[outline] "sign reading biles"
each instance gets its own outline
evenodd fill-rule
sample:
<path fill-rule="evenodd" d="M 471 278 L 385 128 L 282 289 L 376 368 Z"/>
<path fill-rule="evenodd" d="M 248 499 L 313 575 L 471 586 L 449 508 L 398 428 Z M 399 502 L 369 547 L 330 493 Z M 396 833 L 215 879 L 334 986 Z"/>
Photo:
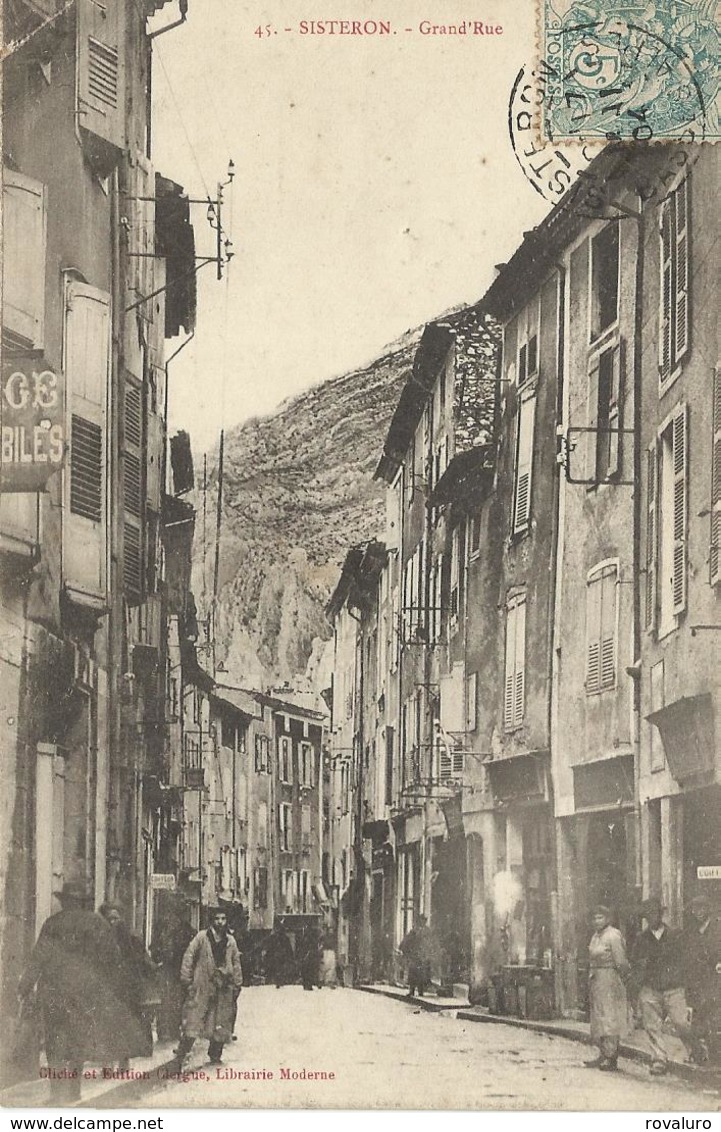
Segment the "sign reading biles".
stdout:
<path fill-rule="evenodd" d="M 2 388 L 0 396 L 0 490 L 4 492 L 37 492 L 45 490 L 50 476 L 62 466 L 65 449 L 65 428 L 62 384 L 57 374 L 44 366 L 43 359 L 35 357 L 15 357 L 4 362 L 2 369 Z"/>

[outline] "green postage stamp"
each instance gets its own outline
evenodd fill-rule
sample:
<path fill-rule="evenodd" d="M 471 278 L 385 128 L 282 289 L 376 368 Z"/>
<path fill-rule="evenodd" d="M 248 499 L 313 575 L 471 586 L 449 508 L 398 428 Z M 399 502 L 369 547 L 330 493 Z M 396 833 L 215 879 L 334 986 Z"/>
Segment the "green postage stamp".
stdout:
<path fill-rule="evenodd" d="M 601 139 L 711 141 L 721 138 L 721 2 L 715 0 L 557 0 L 541 0 L 542 65 L 545 90 L 541 108 L 542 135 L 555 141 Z"/>

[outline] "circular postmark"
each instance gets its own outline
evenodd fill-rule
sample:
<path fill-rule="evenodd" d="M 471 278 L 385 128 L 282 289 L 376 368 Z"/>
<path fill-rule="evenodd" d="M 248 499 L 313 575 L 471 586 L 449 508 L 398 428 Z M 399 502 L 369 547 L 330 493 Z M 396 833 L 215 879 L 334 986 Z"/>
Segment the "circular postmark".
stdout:
<path fill-rule="evenodd" d="M 580 172 L 587 168 L 604 143 L 592 142 L 581 144 L 541 140 L 539 132 L 539 117 L 546 90 L 546 80 L 549 69 L 543 61 L 538 67 L 524 66 L 518 72 L 511 91 L 508 109 L 508 128 L 514 155 L 527 180 L 542 197 L 551 203 L 557 203 L 576 180 Z"/>
<path fill-rule="evenodd" d="M 644 9 L 620 1 L 602 6 L 595 0 L 573 4 L 562 16 L 553 18 L 552 5 L 546 0 L 545 27 L 545 57 L 550 71 L 541 110 L 543 135 L 549 140 L 598 138 L 645 141 L 681 138 L 687 141 L 704 141 L 709 121 L 714 118 L 721 74 L 721 41 L 715 20 L 703 21 L 697 8 L 679 3 L 668 6 L 668 11 L 650 4 L 650 15 L 643 23 Z M 684 19 L 676 13 L 685 9 Z"/>

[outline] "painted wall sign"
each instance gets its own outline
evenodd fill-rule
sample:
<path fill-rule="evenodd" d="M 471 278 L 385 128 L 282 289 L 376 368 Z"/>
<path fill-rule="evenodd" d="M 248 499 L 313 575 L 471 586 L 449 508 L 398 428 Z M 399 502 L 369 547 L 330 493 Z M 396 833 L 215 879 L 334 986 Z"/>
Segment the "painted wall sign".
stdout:
<path fill-rule="evenodd" d="M 65 452 L 65 423 L 61 379 L 50 369 L 44 367 L 43 358 L 22 357 L 7 360 L 3 365 L 0 398 L 0 489 L 4 492 L 36 492 L 45 490 L 50 476 L 62 466 Z"/>
<path fill-rule="evenodd" d="M 721 865 L 710 865 L 706 866 L 697 866 L 697 879 L 701 880 L 706 879 L 716 879 L 721 880 Z"/>

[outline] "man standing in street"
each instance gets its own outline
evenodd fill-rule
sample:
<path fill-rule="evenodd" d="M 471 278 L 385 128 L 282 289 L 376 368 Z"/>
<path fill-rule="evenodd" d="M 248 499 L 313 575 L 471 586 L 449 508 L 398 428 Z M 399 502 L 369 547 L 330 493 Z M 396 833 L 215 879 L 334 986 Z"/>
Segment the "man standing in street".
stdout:
<path fill-rule="evenodd" d="M 692 1025 L 691 1036 L 694 1058 L 699 1064 L 710 1060 L 716 1065 L 721 1059 L 721 1043 L 718 1038 L 721 1027 L 721 916 L 713 911 L 708 897 L 702 894 L 695 895 L 689 905 L 690 921 L 684 936 L 684 950 L 687 967 L 686 990 L 688 1003 L 692 1010 Z"/>
<path fill-rule="evenodd" d="M 44 924 L 17 991 L 22 1000 L 26 1000 L 37 986 L 37 999 L 43 1023 L 52 1102 L 59 1105 L 72 1103 L 80 1098 L 83 1063 L 90 1061 L 106 1066 L 125 1061 L 129 1054 L 127 1039 L 133 1020 L 124 1001 L 118 996 L 116 976 L 120 961 L 120 953 L 111 927 L 102 917 L 89 909 L 89 896 L 82 882 L 67 882 L 56 895 L 62 910 L 49 917 Z"/>
<path fill-rule="evenodd" d="M 668 926 L 663 919 L 663 907 L 660 900 L 653 898 L 644 902 L 640 910 L 648 925 L 637 937 L 632 959 L 633 982 L 638 988 L 638 1004 L 642 1025 L 648 1037 L 654 1059 L 650 1071 L 653 1076 L 666 1074 L 671 1056 L 666 1027 L 670 1026 L 690 1051 L 692 1043 L 688 1008 L 685 993 L 685 970 L 682 934 Z"/>
<path fill-rule="evenodd" d="M 228 931 L 226 911 L 218 909 L 212 915 L 210 927 L 197 933 L 185 952 L 181 966 L 181 983 L 186 991 L 182 1026 L 183 1032 L 176 1052 L 181 1063 L 188 1055 L 197 1037 L 205 1038 L 209 1041 L 208 1054 L 211 1064 L 220 1064 L 225 1043 L 231 1040 L 235 1018 L 235 1003 L 243 984 L 242 966 L 236 941 Z"/>
<path fill-rule="evenodd" d="M 406 961 L 408 968 L 409 997 L 413 997 L 416 990 L 420 998 L 431 980 L 431 968 L 435 950 L 433 933 L 428 925 L 425 915 L 419 914 L 417 918 L 417 924 L 404 938 L 400 944 L 400 949 Z"/>

